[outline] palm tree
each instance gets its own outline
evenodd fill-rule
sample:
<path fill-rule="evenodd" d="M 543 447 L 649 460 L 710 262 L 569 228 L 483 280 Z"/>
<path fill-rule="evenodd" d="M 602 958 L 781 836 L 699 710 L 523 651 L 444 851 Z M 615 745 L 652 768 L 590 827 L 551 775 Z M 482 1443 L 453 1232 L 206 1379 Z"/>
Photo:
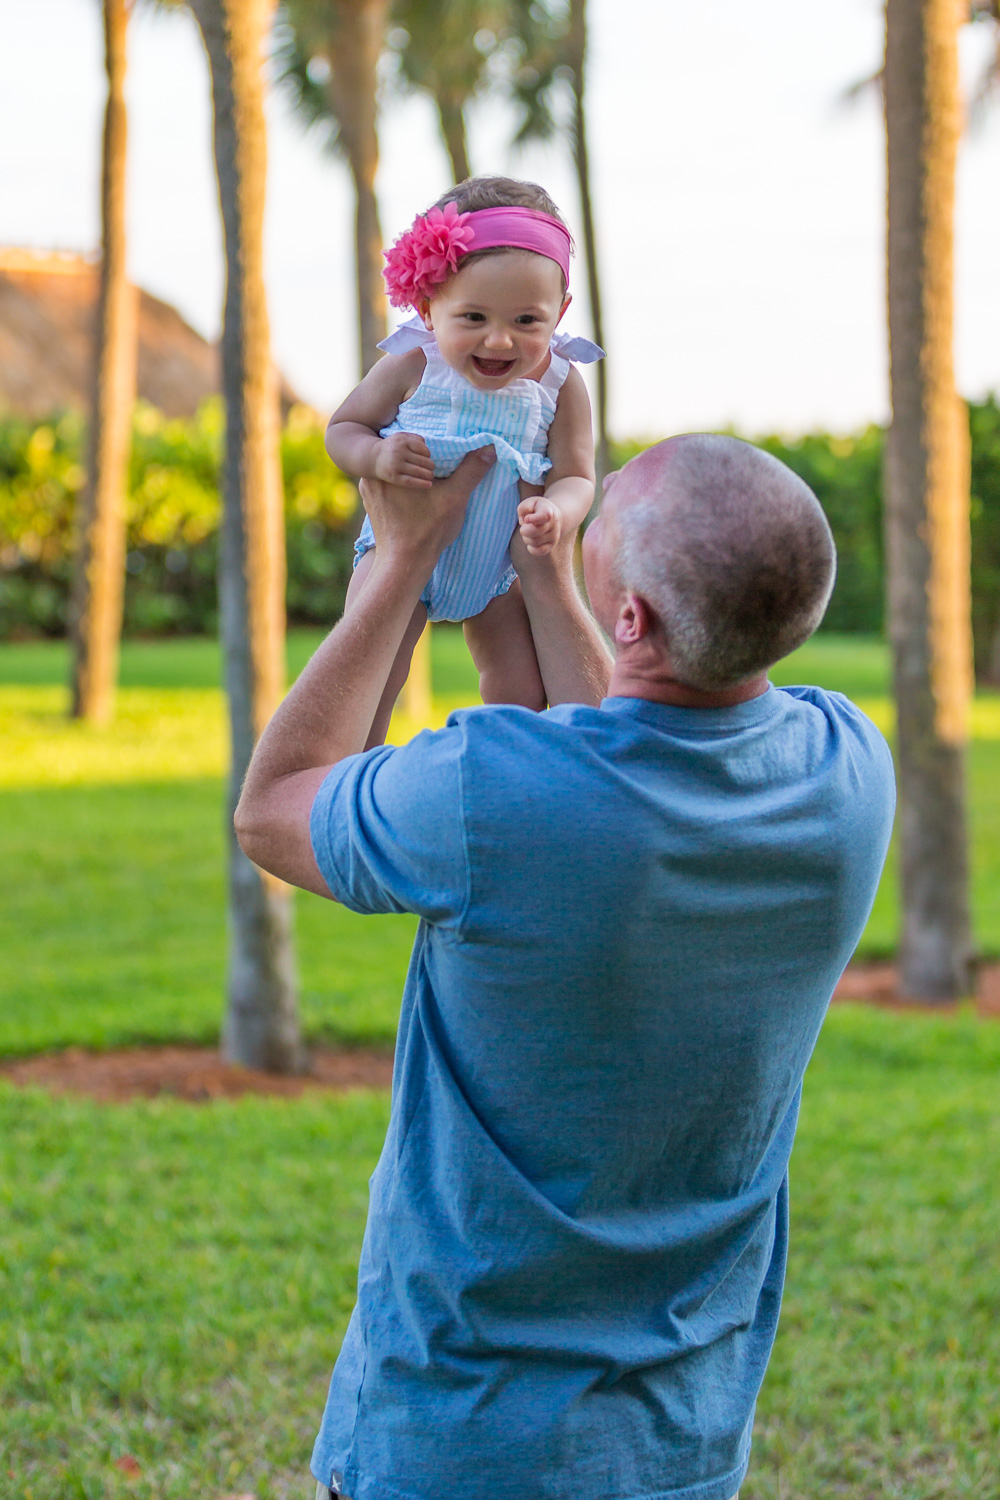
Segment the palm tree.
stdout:
<path fill-rule="evenodd" d="M 586 107 L 587 23 L 586 0 L 569 0 L 565 6 L 557 7 L 548 0 L 537 0 L 522 17 L 522 27 L 527 22 L 521 65 L 514 75 L 513 92 L 523 110 L 523 120 L 516 141 L 551 137 L 557 130 L 553 96 L 561 79 L 568 77 L 572 99 L 572 120 L 569 133 L 579 195 L 592 324 L 595 341 L 604 346 L 601 286 L 594 218 Z M 596 504 L 609 463 L 607 408 L 608 396 L 606 360 L 596 366 L 597 477 Z"/>
<path fill-rule="evenodd" d="M 900 949 L 901 984 L 905 993 L 931 1001 L 968 994 L 971 960 L 964 757 L 972 668 L 970 620 L 968 422 L 956 395 L 953 361 L 953 229 L 955 164 L 961 125 L 957 55 L 958 11 L 954 0 L 887 0 L 884 96 L 888 160 L 888 303 L 892 420 L 887 444 L 886 507 L 889 624 L 897 705 L 903 928 Z"/>
<path fill-rule="evenodd" d="M 96 326 L 94 375 L 89 434 L 88 480 L 80 506 L 72 604 L 72 716 L 105 723 L 113 712 L 123 603 L 125 544 L 125 498 L 132 412 L 135 398 L 137 350 L 137 292 L 127 279 L 125 222 L 126 124 L 124 85 L 129 0 L 103 0 L 107 93 L 103 137 L 101 205 L 102 221 L 102 252 Z"/>
<path fill-rule="evenodd" d="M 254 743 L 283 694 L 285 539 L 278 443 L 278 389 L 271 353 L 263 271 L 263 224 L 266 178 L 266 133 L 261 60 L 273 0 L 189 0 L 203 39 L 211 73 L 214 149 L 224 235 L 226 286 L 221 350 L 223 394 L 227 411 L 219 572 L 219 595 L 232 747 L 227 813 L 230 933 L 227 1013 L 222 1047 L 229 1060 L 278 1072 L 298 1071 L 302 1064 L 291 929 L 292 911 L 289 889 L 251 864 L 236 843 L 232 817 Z"/>
<path fill-rule="evenodd" d="M 566 59 L 570 70 L 573 99 L 572 141 L 582 219 L 592 323 L 596 342 L 604 347 L 604 331 L 586 126 L 585 86 L 587 53 L 586 0 L 569 0 L 569 24 L 566 37 Z M 608 471 L 607 381 L 606 361 L 600 359 L 596 368 L 598 437 L 596 463 L 599 486 Z"/>
<path fill-rule="evenodd" d="M 436 106 L 440 131 L 456 184 L 471 175 L 465 113 L 467 106 L 476 95 L 496 86 L 495 65 L 505 63 L 510 49 L 520 50 L 531 10 L 522 0 L 394 0 L 392 14 L 394 29 L 389 38 L 398 54 L 399 75 L 404 87 L 428 94 Z"/>
<path fill-rule="evenodd" d="M 379 152 L 377 130 L 378 61 L 384 45 L 390 0 L 283 0 L 278 35 L 277 60 L 279 73 L 305 123 L 325 130 L 329 146 L 345 153 L 356 191 L 355 240 L 359 360 L 362 375 L 379 359 L 378 342 L 387 335 L 386 302 L 381 274 L 383 245 L 375 189 Z"/>

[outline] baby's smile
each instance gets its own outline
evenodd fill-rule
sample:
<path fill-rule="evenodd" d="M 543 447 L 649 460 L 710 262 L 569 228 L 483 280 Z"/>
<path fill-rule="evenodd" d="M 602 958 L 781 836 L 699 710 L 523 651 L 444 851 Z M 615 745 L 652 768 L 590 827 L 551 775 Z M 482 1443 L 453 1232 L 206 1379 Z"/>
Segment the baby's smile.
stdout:
<path fill-rule="evenodd" d="M 514 358 L 504 359 L 488 358 L 477 356 L 472 356 L 472 362 L 479 373 L 484 376 L 494 378 L 502 378 L 512 370 L 516 362 Z"/>

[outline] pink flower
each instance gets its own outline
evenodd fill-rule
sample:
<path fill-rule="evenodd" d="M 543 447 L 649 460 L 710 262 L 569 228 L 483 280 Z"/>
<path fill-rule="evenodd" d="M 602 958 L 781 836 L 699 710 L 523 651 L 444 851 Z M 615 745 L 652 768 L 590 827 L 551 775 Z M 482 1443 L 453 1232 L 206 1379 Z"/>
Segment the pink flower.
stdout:
<path fill-rule="evenodd" d="M 383 253 L 387 263 L 383 273 L 391 304 L 398 307 L 413 306 L 457 269 L 460 257 L 467 252 L 475 233 L 468 223 L 469 215 L 458 211 L 454 203 L 448 203 L 444 209 L 433 208 L 424 216 L 418 216 L 409 230 L 400 236 L 390 250 Z"/>

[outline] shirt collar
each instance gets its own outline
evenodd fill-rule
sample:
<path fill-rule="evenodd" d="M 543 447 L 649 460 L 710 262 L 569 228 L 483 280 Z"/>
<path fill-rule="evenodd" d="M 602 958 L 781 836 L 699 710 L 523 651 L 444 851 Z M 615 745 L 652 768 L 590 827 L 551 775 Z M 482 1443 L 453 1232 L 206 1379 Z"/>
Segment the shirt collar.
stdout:
<path fill-rule="evenodd" d="M 782 697 L 770 682 L 764 693 L 737 705 L 719 708 L 699 708 L 681 707 L 643 698 L 623 697 L 608 697 L 602 700 L 600 710 L 635 718 L 663 730 L 682 731 L 689 734 L 731 732 L 761 724 L 774 717 L 782 708 Z"/>

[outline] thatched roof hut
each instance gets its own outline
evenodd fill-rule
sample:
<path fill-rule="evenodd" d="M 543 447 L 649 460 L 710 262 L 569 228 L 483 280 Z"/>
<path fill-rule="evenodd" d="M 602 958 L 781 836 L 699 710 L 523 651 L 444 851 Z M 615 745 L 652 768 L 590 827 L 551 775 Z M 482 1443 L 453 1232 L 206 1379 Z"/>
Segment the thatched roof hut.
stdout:
<path fill-rule="evenodd" d="M 0 249 L 0 407 L 36 419 L 68 406 L 85 411 L 89 404 L 99 267 L 96 261 L 76 255 Z M 190 327 L 173 307 L 140 289 L 139 320 L 138 394 L 169 416 L 192 416 L 202 400 L 219 389 L 218 350 Z M 282 402 L 285 407 L 297 399 L 282 381 Z"/>

